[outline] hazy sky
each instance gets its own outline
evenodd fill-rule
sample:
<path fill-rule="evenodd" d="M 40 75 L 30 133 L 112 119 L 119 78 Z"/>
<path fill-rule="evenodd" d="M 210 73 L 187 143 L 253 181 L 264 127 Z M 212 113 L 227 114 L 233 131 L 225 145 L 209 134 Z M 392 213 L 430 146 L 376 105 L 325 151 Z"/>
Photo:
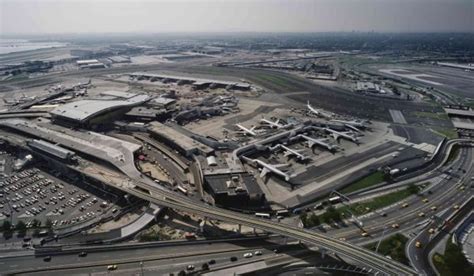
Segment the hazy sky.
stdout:
<path fill-rule="evenodd" d="M 350 31 L 354 30 L 365 31 L 415 32 L 422 31 L 474 31 L 474 0 L 154 0 L 0 0 L 0 33 L 60 33 L 145 32 L 241 32 L 307 32 Z"/>

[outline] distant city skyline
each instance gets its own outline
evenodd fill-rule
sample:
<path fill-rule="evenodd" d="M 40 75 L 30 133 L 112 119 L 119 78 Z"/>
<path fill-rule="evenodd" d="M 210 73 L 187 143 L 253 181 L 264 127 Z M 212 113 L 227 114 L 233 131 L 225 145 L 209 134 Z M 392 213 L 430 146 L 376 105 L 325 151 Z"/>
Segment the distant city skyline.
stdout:
<path fill-rule="evenodd" d="M 0 34 L 25 34 L 92 33 L 131 33 L 204 32 L 336 32 L 365 31 L 388 32 L 474 32 L 474 1 L 468 0 L 305 0 L 176 0 L 139 0 L 135 1 L 127 0 L 118 1 L 106 0 L 0 0 Z"/>

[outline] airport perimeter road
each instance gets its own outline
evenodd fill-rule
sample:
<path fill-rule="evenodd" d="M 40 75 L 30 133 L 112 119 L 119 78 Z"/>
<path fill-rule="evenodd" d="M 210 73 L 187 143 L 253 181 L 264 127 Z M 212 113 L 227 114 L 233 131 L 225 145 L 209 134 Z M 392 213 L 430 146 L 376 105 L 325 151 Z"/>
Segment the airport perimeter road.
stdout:
<path fill-rule="evenodd" d="M 48 275 L 65 275 L 69 273 L 83 273 L 106 272 L 107 265 L 114 264 L 118 265 L 121 269 L 138 267 L 140 262 L 144 262 L 146 268 L 159 266 L 163 273 L 176 272 L 185 268 L 187 264 L 194 264 L 198 267 L 214 258 L 218 263 L 230 262 L 230 256 L 236 256 L 240 260 L 244 253 L 260 250 L 267 256 L 273 255 L 273 248 L 279 248 L 283 253 L 288 251 L 284 248 L 292 249 L 291 245 L 283 248 L 279 244 L 284 238 L 273 237 L 267 240 L 259 239 L 244 240 L 238 239 L 223 242 L 213 241 L 206 241 L 198 243 L 187 243 L 163 245 L 137 246 L 130 245 L 130 247 L 122 246 L 118 248 L 113 246 L 101 246 L 95 248 L 85 247 L 72 249 L 62 253 L 57 251 L 46 252 L 32 256 L 5 258 L 0 258 L 0 270 L 2 274 L 29 273 L 35 272 L 43 275 L 47 271 Z M 50 262 L 45 262 L 43 258 L 48 255 L 52 257 Z M 83 251 L 88 255 L 80 258 L 78 254 Z"/>
<path fill-rule="evenodd" d="M 412 265 L 420 274 L 427 275 L 436 275 L 435 269 L 431 265 L 430 258 L 432 257 L 431 252 L 439 242 L 444 241 L 446 237 L 450 235 L 452 229 L 458 224 L 473 210 L 474 204 L 474 197 L 471 196 L 470 198 L 459 210 L 454 213 L 451 211 L 445 213 L 436 220 L 432 221 L 417 235 L 410 240 L 406 249 L 406 253 Z M 415 246 L 415 245 L 418 240 L 421 244 L 420 248 Z M 429 233 L 428 229 L 435 229 L 435 233 Z M 445 224 L 445 221 L 450 222 Z"/>

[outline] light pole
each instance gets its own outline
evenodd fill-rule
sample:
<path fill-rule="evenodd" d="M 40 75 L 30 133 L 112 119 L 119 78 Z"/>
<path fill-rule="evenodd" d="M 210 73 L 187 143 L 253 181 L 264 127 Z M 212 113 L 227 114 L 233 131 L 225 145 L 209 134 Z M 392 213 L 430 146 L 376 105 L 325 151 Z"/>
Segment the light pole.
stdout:
<path fill-rule="evenodd" d="M 375 251 L 377 254 L 380 245 L 384 237 L 385 233 L 387 229 L 387 226 L 384 226 L 384 229 L 382 233 L 382 237 L 381 238 L 377 244 Z"/>

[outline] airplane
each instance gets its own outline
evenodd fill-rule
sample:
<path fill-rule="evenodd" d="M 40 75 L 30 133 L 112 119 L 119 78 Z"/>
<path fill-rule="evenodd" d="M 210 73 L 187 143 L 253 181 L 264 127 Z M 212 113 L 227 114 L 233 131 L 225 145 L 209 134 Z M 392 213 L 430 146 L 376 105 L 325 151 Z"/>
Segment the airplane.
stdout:
<path fill-rule="evenodd" d="M 312 113 L 318 116 L 318 117 L 327 118 L 331 118 L 333 117 L 332 114 L 331 114 L 318 110 L 310 105 L 309 99 L 307 102 L 307 107 L 311 113 Z"/>
<path fill-rule="evenodd" d="M 20 101 L 16 99 L 10 99 L 2 98 L 2 102 L 3 101 L 5 105 L 10 106 L 14 106 L 20 104 Z"/>
<path fill-rule="evenodd" d="M 369 127 L 364 123 L 365 122 L 354 120 L 349 121 L 345 120 L 342 120 L 334 119 L 330 121 L 341 123 L 348 127 L 351 126 L 357 128 L 360 133 L 361 128 L 362 129 L 365 129 Z"/>
<path fill-rule="evenodd" d="M 272 151 L 275 150 L 279 148 L 283 150 L 284 152 L 284 156 L 287 157 L 295 156 L 298 160 L 303 161 L 310 159 L 309 157 L 302 154 L 301 155 L 301 150 L 294 150 L 281 144 L 277 144 L 277 145 L 269 149 Z"/>
<path fill-rule="evenodd" d="M 328 128 L 323 128 L 323 130 L 324 130 L 332 135 L 333 138 L 337 141 L 341 138 L 343 138 L 353 142 L 357 144 L 358 145 L 359 143 L 358 138 L 353 135 L 353 132 L 341 132 Z"/>
<path fill-rule="evenodd" d="M 315 145 L 321 146 L 332 152 L 336 151 L 338 147 L 329 143 L 328 143 L 327 139 L 317 139 L 307 136 L 303 134 L 298 135 L 298 136 L 306 140 L 308 144 L 309 147 L 311 148 Z"/>
<path fill-rule="evenodd" d="M 270 127 L 273 128 L 282 129 L 287 128 L 291 125 L 287 125 L 281 124 L 279 119 L 275 121 L 268 120 L 268 119 L 263 118 L 259 120 L 261 121 L 259 122 L 266 124 Z"/>
<path fill-rule="evenodd" d="M 255 165 L 262 168 L 261 170 L 260 177 L 262 178 L 266 176 L 269 172 L 271 172 L 284 178 L 286 182 L 287 181 L 291 181 L 289 180 L 295 175 L 290 175 L 286 173 L 279 169 L 280 168 L 288 166 L 288 164 L 278 164 L 274 165 L 272 164 L 268 164 L 258 159 L 251 159 L 247 157 L 243 156 L 241 157 L 246 161 Z"/>
<path fill-rule="evenodd" d="M 251 128 L 250 129 L 243 126 L 239 124 L 235 124 L 235 126 L 236 126 L 240 129 L 240 133 L 244 134 L 245 135 L 256 136 L 258 132 L 254 131 L 256 127 L 254 126 Z"/>

